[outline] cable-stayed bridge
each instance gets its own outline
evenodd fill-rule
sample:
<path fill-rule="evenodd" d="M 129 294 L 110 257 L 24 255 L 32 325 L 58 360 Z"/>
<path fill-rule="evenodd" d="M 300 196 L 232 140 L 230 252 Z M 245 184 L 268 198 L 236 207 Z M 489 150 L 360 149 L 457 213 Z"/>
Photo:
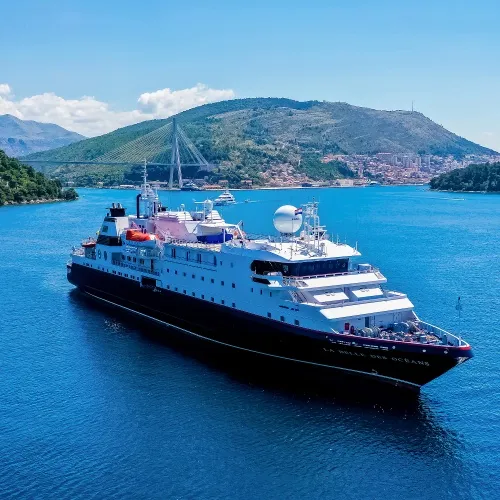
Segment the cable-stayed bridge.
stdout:
<path fill-rule="evenodd" d="M 174 173 L 177 172 L 178 187 L 182 188 L 182 167 L 198 167 L 202 170 L 211 171 L 214 166 L 207 161 L 198 149 L 173 118 L 171 122 L 91 160 L 52 160 L 48 159 L 40 160 L 23 159 L 23 163 L 35 164 L 90 165 L 109 165 L 132 166 L 144 165 L 169 167 L 169 189 L 174 187 Z"/>

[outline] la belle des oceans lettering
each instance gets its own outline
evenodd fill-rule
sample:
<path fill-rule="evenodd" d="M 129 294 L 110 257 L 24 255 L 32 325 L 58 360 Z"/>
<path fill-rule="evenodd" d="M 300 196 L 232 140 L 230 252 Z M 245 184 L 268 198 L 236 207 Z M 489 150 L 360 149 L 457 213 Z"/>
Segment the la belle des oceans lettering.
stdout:
<path fill-rule="evenodd" d="M 380 354 L 368 354 L 348 351 L 342 350 L 338 350 L 323 348 L 324 351 L 329 352 L 337 353 L 350 356 L 361 357 L 382 360 L 389 360 L 402 363 L 419 365 L 424 366 L 430 366 L 429 362 L 426 361 L 414 360 L 408 358 L 379 355 Z"/>

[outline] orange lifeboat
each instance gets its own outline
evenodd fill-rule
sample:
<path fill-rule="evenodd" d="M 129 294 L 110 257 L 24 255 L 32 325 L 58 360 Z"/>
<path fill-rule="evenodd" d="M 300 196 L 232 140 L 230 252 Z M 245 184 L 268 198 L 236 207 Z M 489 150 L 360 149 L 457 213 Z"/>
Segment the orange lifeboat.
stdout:
<path fill-rule="evenodd" d="M 129 229 L 127 229 L 126 234 L 126 240 L 139 242 L 150 241 L 151 237 L 148 233 L 144 233 L 139 230 Z"/>

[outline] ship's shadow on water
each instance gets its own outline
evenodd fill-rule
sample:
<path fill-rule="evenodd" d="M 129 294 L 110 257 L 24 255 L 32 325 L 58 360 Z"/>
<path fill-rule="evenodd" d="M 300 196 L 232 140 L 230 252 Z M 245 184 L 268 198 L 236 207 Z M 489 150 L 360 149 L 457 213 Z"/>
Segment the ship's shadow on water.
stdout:
<path fill-rule="evenodd" d="M 152 321 L 144 320 L 86 296 L 73 289 L 70 293 L 70 300 L 81 313 L 89 312 L 103 314 L 117 327 L 117 331 L 126 329 L 130 333 L 134 333 L 151 343 L 182 356 L 194 359 L 214 371 L 232 379 L 235 383 L 254 389 L 272 391 L 298 399 L 342 403 L 356 407 L 368 407 L 400 414 L 406 418 L 411 415 L 420 416 L 427 411 L 419 393 L 399 388 L 362 377 L 345 374 L 339 371 L 333 372 L 327 378 L 318 376 L 307 378 L 298 370 L 296 364 L 259 355 L 248 355 L 232 348 L 222 348 L 210 342 L 192 338 L 185 334 L 159 325 Z"/>
<path fill-rule="evenodd" d="M 464 471 L 460 457 L 460 437 L 444 425 L 439 413 L 434 410 L 435 402 L 428 395 L 407 392 L 382 384 L 368 383 L 365 379 L 338 375 L 322 383 L 306 381 L 294 371 L 294 363 L 266 363 L 262 356 L 247 359 L 233 355 L 233 351 L 211 349 L 209 342 L 185 340 L 185 335 L 178 336 L 171 331 L 90 299 L 75 290 L 69 294 L 76 321 L 84 326 L 78 328 L 95 364 L 116 382 L 115 389 L 127 395 L 127 406 L 135 407 L 139 413 L 153 413 L 162 421 L 174 397 L 180 407 L 193 401 L 211 406 L 209 413 L 224 419 L 226 427 L 241 429 L 242 423 L 250 421 L 250 428 L 259 435 L 266 435 L 273 429 L 288 432 L 293 428 L 305 433 L 315 446 L 326 447 L 338 454 L 338 460 L 343 460 L 342 447 L 360 447 L 360 451 L 381 448 L 407 460 L 433 461 L 450 481 L 462 484 Z M 145 384 L 152 387 L 145 392 L 155 395 L 150 399 L 137 393 L 138 384 L 143 390 Z M 307 457 L 309 446 L 305 440 L 295 451 Z M 390 467 L 398 472 L 401 468 L 394 463 Z M 157 401 L 165 401 L 165 405 L 159 405 Z"/>

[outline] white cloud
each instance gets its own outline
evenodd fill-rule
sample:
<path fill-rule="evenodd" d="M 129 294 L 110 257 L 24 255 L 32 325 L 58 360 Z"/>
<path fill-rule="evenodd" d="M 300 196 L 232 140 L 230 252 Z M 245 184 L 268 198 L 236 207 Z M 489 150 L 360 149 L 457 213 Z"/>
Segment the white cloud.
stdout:
<path fill-rule="evenodd" d="M 191 88 L 173 91 L 169 88 L 164 89 L 149 93 L 143 93 L 138 100 L 139 106 L 144 112 L 153 114 L 157 116 L 167 117 L 187 109 L 211 102 L 215 102 L 234 98 L 234 91 L 229 89 L 212 89 L 203 84 L 199 83 Z"/>
<path fill-rule="evenodd" d="M 165 118 L 184 110 L 203 104 L 232 98 L 236 95 L 229 89 L 212 89 L 202 84 L 198 84 L 194 87 L 180 90 L 172 90 L 168 88 L 149 93 L 142 93 L 138 99 L 138 108 L 130 111 L 118 111 L 111 109 L 108 103 L 100 101 L 93 97 L 85 96 L 78 99 L 66 99 L 53 93 L 46 93 L 15 100 L 8 84 L 0 84 L 0 114 L 11 114 L 19 118 L 49 123 L 54 123 L 87 136 L 94 136 L 109 132 L 118 128 L 138 122 L 155 118 Z"/>
<path fill-rule="evenodd" d="M 0 84 L 0 96 L 7 96 L 11 94 L 11 89 L 9 85 L 4 83 L 5 84 Z"/>

